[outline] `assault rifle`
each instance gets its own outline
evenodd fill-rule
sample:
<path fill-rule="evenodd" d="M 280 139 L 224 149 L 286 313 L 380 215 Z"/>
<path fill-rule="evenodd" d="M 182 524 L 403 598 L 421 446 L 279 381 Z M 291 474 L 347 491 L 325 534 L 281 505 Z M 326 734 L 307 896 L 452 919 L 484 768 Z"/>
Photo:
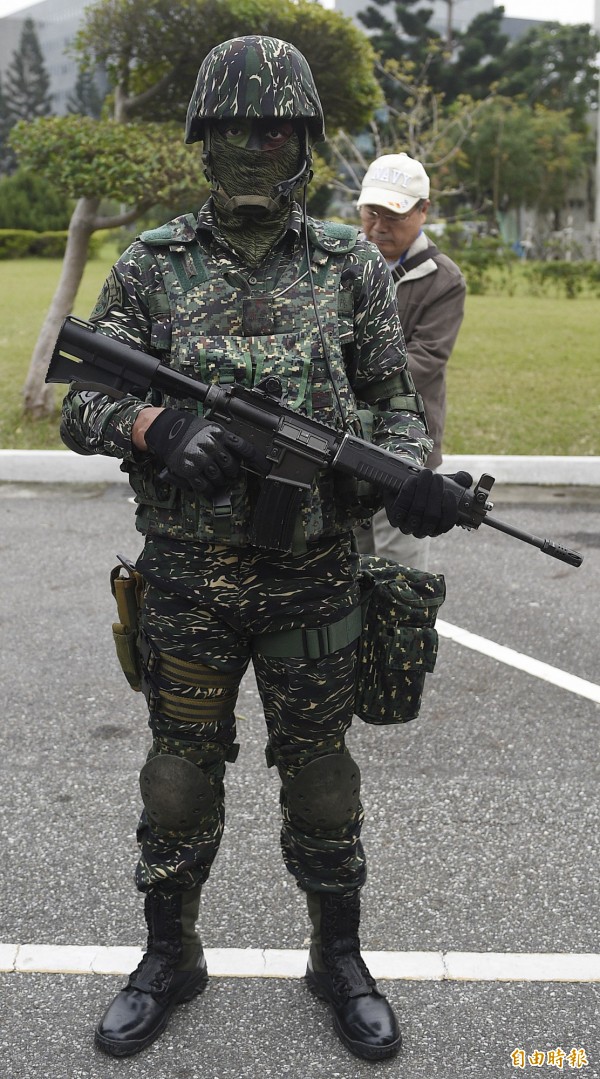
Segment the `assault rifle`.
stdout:
<path fill-rule="evenodd" d="M 392 492 L 399 491 L 405 479 L 421 468 L 352 434 L 335 431 L 323 423 L 295 412 L 283 404 L 280 379 L 268 375 L 250 390 L 239 384 L 208 385 L 160 363 L 157 358 L 100 333 L 94 325 L 71 317 L 65 320 L 54 349 L 45 382 L 54 383 L 83 383 L 87 389 L 96 389 L 118 397 L 131 394 L 144 398 L 150 389 L 157 389 L 177 398 L 203 402 L 205 417 L 251 442 L 257 454 L 246 466 L 264 477 L 254 515 L 250 542 L 256 546 L 289 550 L 303 491 L 308 490 L 318 470 L 330 468 Z M 488 499 L 495 478 L 484 473 L 474 487 L 466 489 L 444 476 L 444 484 L 455 492 L 458 502 L 458 524 L 468 530 L 477 529 L 483 523 L 534 546 L 549 555 L 578 568 L 583 556 L 550 540 L 538 538 L 488 515 L 493 505 Z"/>

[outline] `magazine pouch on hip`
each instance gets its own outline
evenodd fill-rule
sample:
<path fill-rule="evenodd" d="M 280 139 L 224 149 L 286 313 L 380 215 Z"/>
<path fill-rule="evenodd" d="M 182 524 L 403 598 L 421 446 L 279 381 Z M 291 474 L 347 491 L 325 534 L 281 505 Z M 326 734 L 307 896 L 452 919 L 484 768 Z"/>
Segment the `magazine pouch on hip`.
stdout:
<path fill-rule="evenodd" d="M 111 590 L 116 601 L 119 621 L 112 624 L 112 631 L 118 660 L 130 686 L 136 691 L 141 690 L 141 672 L 140 657 L 138 645 L 139 617 L 144 588 L 143 578 L 128 560 L 121 558 L 121 563 L 112 569 L 110 576 Z"/>
<path fill-rule="evenodd" d="M 426 674 L 433 671 L 437 657 L 438 635 L 434 627 L 438 611 L 445 598 L 444 576 L 403 566 L 392 560 L 373 556 L 361 557 L 360 581 L 363 607 L 363 626 L 358 655 L 355 700 L 355 714 L 368 723 L 382 725 L 407 722 L 418 717 Z"/>

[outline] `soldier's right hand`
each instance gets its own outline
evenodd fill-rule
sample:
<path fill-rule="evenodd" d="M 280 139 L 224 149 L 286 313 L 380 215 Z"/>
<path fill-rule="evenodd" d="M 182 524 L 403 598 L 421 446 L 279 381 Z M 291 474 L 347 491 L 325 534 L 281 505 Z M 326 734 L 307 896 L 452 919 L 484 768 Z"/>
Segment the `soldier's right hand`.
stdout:
<path fill-rule="evenodd" d="M 252 460 L 255 451 L 250 443 L 216 424 L 187 412 L 174 409 L 163 409 L 145 432 L 146 444 L 150 450 L 166 467 L 171 481 L 183 487 L 192 489 L 209 498 L 217 491 L 231 486 L 238 476 L 242 460 Z"/>

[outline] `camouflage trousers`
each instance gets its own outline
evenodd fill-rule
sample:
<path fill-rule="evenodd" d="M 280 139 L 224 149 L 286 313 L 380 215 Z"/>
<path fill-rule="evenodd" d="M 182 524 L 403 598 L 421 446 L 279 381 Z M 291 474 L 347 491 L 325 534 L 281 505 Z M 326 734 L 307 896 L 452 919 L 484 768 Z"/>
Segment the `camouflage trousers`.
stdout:
<path fill-rule="evenodd" d="M 286 786 L 303 766 L 321 756 L 347 753 L 344 739 L 353 717 L 356 642 L 319 659 L 270 657 L 252 652 L 253 638 L 263 633 L 328 625 L 350 612 L 359 603 L 358 562 L 349 537 L 316 545 L 302 555 L 201 543 L 180 542 L 156 537 L 148 538 L 137 566 L 146 583 L 141 618 L 142 635 L 156 652 L 178 660 L 199 662 L 214 671 L 214 685 L 199 685 L 182 677 L 163 685 L 175 707 L 150 707 L 149 724 L 154 738 L 148 758 L 161 754 L 176 754 L 195 764 L 210 781 L 215 810 L 207 813 L 192 835 L 161 831 L 143 812 L 138 829 L 140 854 L 135 883 L 142 892 L 154 887 L 169 891 L 203 885 L 219 847 L 224 825 L 224 781 L 226 762 L 236 760 L 236 723 L 233 709 L 240 681 L 252 660 L 267 727 L 267 760 L 277 765 L 281 780 L 281 845 L 285 865 L 305 891 L 356 891 L 364 883 L 366 868 L 360 837 L 363 814 L 360 802 L 352 819 L 334 831 L 299 824 L 288 812 Z M 185 718 L 185 701 L 202 697 L 208 706 L 200 722 Z M 225 674 L 229 675 L 227 689 L 218 684 Z"/>

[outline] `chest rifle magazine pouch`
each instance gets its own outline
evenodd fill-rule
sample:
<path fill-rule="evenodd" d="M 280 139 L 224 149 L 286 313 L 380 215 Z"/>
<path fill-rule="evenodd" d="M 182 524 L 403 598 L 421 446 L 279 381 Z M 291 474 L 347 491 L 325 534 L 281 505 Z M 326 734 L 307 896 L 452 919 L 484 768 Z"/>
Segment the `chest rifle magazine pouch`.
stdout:
<path fill-rule="evenodd" d="M 363 608 L 363 626 L 358 655 L 355 700 L 355 713 L 367 723 L 383 725 L 407 722 L 418 717 L 426 674 L 433 671 L 437 657 L 438 635 L 434 627 L 438 610 L 445 598 L 444 576 L 402 566 L 389 559 L 368 556 L 361 558 L 360 582 Z"/>
<path fill-rule="evenodd" d="M 112 631 L 118 660 L 130 686 L 136 691 L 141 690 L 141 668 L 138 644 L 139 620 L 139 613 L 143 596 L 144 584 L 142 576 L 134 569 L 132 564 L 123 559 L 121 563 L 112 569 L 110 576 L 111 590 L 116 602 L 119 621 L 112 624 Z"/>

